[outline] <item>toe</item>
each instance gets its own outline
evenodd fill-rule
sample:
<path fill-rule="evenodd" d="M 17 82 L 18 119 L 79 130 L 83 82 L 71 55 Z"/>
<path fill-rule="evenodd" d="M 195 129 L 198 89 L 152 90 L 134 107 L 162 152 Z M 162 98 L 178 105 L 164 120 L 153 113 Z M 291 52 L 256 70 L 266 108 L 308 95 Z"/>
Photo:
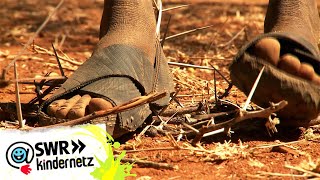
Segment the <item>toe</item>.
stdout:
<path fill-rule="evenodd" d="M 66 100 L 64 99 L 60 99 L 58 100 L 57 100 L 53 102 L 48 106 L 47 111 L 48 115 L 53 116 L 55 116 L 57 110 L 64 104 L 65 104 Z"/>
<path fill-rule="evenodd" d="M 113 107 L 113 105 L 108 101 L 104 99 L 100 98 L 92 98 L 90 102 L 89 103 L 88 107 L 89 113 L 92 113 L 96 111 L 109 109 Z"/>
<path fill-rule="evenodd" d="M 280 45 L 279 41 L 273 38 L 263 38 L 256 43 L 254 47 L 254 53 L 259 57 L 263 59 L 276 66 L 277 66 L 278 62 L 279 62 L 280 50 Z"/>
<path fill-rule="evenodd" d="M 320 76 L 316 74 L 315 73 L 312 80 L 315 84 L 320 85 Z"/>
<path fill-rule="evenodd" d="M 301 65 L 300 61 L 297 57 L 290 54 L 286 54 L 282 56 L 281 57 L 278 66 L 281 69 L 293 75 L 298 75 L 301 67 Z"/>
<path fill-rule="evenodd" d="M 305 63 L 301 63 L 301 66 L 299 71 L 299 75 L 300 77 L 305 79 L 308 80 L 312 80 L 315 74 L 314 68 L 309 64 Z"/>
<path fill-rule="evenodd" d="M 89 103 L 91 99 L 91 96 L 87 94 L 83 96 L 82 96 L 70 110 L 67 115 L 67 118 L 70 119 L 75 119 L 85 116 L 86 108 Z"/>
<path fill-rule="evenodd" d="M 55 117 L 63 119 L 66 118 L 67 115 L 69 111 L 76 103 L 81 97 L 80 95 L 76 95 L 66 101 L 63 105 L 59 107 L 55 114 Z"/>

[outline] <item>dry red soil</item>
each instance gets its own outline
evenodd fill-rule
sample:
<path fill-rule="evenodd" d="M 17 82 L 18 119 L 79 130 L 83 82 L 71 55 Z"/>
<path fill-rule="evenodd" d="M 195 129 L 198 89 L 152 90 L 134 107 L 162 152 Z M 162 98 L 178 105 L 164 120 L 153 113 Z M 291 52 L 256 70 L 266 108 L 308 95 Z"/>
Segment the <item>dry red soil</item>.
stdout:
<path fill-rule="evenodd" d="M 240 179 L 274 178 L 279 179 L 306 179 L 309 174 L 305 174 L 292 168 L 303 168 L 307 170 L 313 170 L 319 176 L 318 158 L 320 154 L 319 135 L 320 128 L 312 127 L 308 130 L 304 128 L 278 128 L 279 132 L 270 137 L 263 126 L 248 125 L 232 129 L 234 132 L 231 137 L 221 134 L 205 138 L 201 142 L 202 149 L 198 147 L 194 149 L 185 138 L 177 143 L 186 150 L 167 150 L 173 147 L 172 143 L 167 136 L 142 137 L 140 142 L 132 137 L 120 147 L 127 150 L 127 158 L 151 161 L 157 163 L 166 163 L 175 168 L 171 170 L 162 168 L 145 167 L 136 164 L 131 172 L 137 175 L 134 179 L 219 179 L 223 178 Z M 169 27 L 168 36 L 192 29 L 209 25 L 213 25 L 213 27 L 166 41 L 164 51 L 170 61 L 181 62 L 199 65 L 207 65 L 212 64 L 228 78 L 229 77 L 228 66 L 241 46 L 263 31 L 263 22 L 266 9 L 266 1 L 234 1 L 226 3 L 213 0 L 185 0 L 163 0 L 164 8 L 190 3 L 189 7 L 163 13 L 162 28 L 163 33 L 171 15 L 171 22 Z M 51 52 L 51 42 L 61 51 L 80 64 L 88 58 L 98 41 L 99 26 L 103 5 L 103 0 L 66 0 L 62 6 L 34 41 L 34 44 Z M 53 9 L 60 2 L 56 0 L 47 1 L 37 0 L 1 0 L 0 5 L 0 67 L 3 68 L 9 64 Z M 212 89 L 213 79 L 212 71 L 187 68 L 172 67 L 172 71 L 175 77 L 176 88 L 180 87 L 183 95 L 207 93 L 208 87 Z M 18 60 L 18 70 L 20 78 L 33 77 L 51 72 L 59 73 L 55 58 L 42 51 L 27 50 Z M 13 84 L 0 90 L 0 102 L 5 102 L 15 102 L 15 90 Z M 33 85 L 20 85 L 22 102 L 27 102 L 35 96 Z M 246 98 L 239 90 L 233 87 L 227 99 L 236 104 L 242 104 Z M 68 76 L 77 68 L 77 64 L 72 63 L 62 60 L 62 64 Z M 218 75 L 217 82 L 218 93 L 222 93 L 227 86 L 226 82 Z M 180 98 L 181 103 L 189 105 L 204 99 L 200 97 L 193 98 Z M 10 68 L 7 77 L 12 78 L 14 68 Z M 274 147 L 278 144 L 290 142 L 292 144 Z M 10 120 L 2 116 L 1 121 Z M 1 128 L 8 128 L 4 122 Z M 146 152 L 142 149 L 153 149 Z M 164 148 L 158 151 L 154 148 Z"/>

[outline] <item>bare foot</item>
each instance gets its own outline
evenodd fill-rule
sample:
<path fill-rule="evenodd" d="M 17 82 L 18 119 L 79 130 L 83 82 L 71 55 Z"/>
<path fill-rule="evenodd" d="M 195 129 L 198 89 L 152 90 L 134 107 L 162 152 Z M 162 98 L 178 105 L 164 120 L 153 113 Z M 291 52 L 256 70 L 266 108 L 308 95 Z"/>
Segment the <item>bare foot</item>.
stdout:
<path fill-rule="evenodd" d="M 282 70 L 288 73 L 301 78 L 312 82 L 318 85 L 320 85 L 320 77 L 319 75 L 315 73 L 314 68 L 309 64 L 302 62 L 295 56 L 291 54 L 285 54 L 280 56 L 280 52 L 281 46 L 279 42 L 274 38 L 264 38 L 257 42 L 254 47 L 254 51 L 256 55 L 257 56 L 261 58 Z"/>
<path fill-rule="evenodd" d="M 68 100 L 64 99 L 60 99 L 53 102 L 49 105 L 47 109 L 47 113 L 51 116 L 53 116 L 58 118 L 62 118 L 74 119 L 82 117 L 95 111 L 104 110 L 109 109 L 113 107 L 111 103 L 108 101 L 104 99 L 100 98 L 91 98 L 91 96 L 87 94 L 86 94 L 82 96 L 76 95 L 69 99 Z"/>
<path fill-rule="evenodd" d="M 156 26 L 154 13 L 151 0 L 136 0 L 132 1 L 124 0 L 104 0 L 104 9 L 100 26 L 100 40 L 95 51 L 115 44 L 127 44 L 141 49 L 152 63 L 153 63 L 155 55 L 155 45 L 156 41 L 155 30 Z M 68 100 L 64 99 L 60 99 L 53 102 L 48 106 L 47 111 L 48 115 L 59 118 L 76 119 L 98 110 L 104 110 L 112 108 L 114 106 L 108 101 L 101 98 L 93 98 L 87 94 L 82 96 L 76 95 Z"/>

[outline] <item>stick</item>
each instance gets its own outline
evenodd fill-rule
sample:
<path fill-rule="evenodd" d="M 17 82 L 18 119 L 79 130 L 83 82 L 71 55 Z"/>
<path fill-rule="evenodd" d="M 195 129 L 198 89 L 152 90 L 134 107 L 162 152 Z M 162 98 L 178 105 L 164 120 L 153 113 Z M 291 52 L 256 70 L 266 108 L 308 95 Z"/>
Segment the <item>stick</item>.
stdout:
<path fill-rule="evenodd" d="M 57 61 L 61 75 L 61 76 L 65 77 L 65 75 L 61 64 L 57 53 L 55 48 L 53 44 L 52 43 L 52 47 Z"/>
<path fill-rule="evenodd" d="M 22 83 L 26 83 L 26 85 L 28 81 L 44 80 L 64 80 L 67 78 L 63 76 L 59 76 L 55 77 L 41 77 L 29 78 L 25 78 L 13 80 L 8 81 L 13 83 L 15 82 Z"/>
<path fill-rule="evenodd" d="M 306 140 L 299 140 L 297 141 L 288 142 L 275 144 L 268 145 L 270 144 L 265 145 L 261 145 L 254 147 L 250 148 L 252 149 L 263 148 L 270 148 L 283 145 L 295 144 Z"/>
<path fill-rule="evenodd" d="M 162 39 L 163 39 L 161 42 L 161 46 L 163 49 L 165 41 L 167 36 L 167 32 L 168 33 L 171 20 L 172 15 L 171 17 L 170 15 L 167 23 L 166 30 L 165 31 Z"/>
<path fill-rule="evenodd" d="M 195 65 L 183 63 L 175 62 L 168 62 L 169 65 L 172 65 L 182 67 L 180 66 L 185 67 L 189 67 L 201 69 L 215 70 L 214 68 L 206 66 Z"/>
<path fill-rule="evenodd" d="M 291 169 L 295 170 L 309 174 L 313 176 L 317 176 L 315 177 L 320 178 L 320 174 L 318 173 L 317 173 L 307 170 L 297 167 L 296 167 L 289 165 L 285 165 L 285 167 Z"/>
<path fill-rule="evenodd" d="M 305 175 L 288 174 L 284 174 L 278 173 L 267 172 L 259 171 L 256 173 L 260 174 L 258 175 L 259 177 L 261 173 L 261 175 L 273 176 L 286 177 L 301 177 L 299 178 L 305 177 L 309 177 Z"/>
<path fill-rule="evenodd" d="M 17 80 L 15 83 L 15 87 L 16 101 L 16 105 L 17 115 L 19 123 L 19 128 L 23 128 L 24 125 L 23 120 L 22 114 L 21 103 L 20 99 L 19 86 Z M 14 75 L 15 79 L 18 79 L 18 74 L 16 64 L 16 62 L 14 62 Z"/>
<path fill-rule="evenodd" d="M 158 17 L 156 27 L 156 36 L 160 38 L 160 28 L 162 16 L 162 2 L 161 0 L 157 0 L 158 15 Z"/>
<path fill-rule="evenodd" d="M 194 112 L 201 111 L 201 107 L 199 106 L 195 106 L 193 107 L 187 107 L 176 109 L 171 109 L 165 110 L 162 114 L 161 112 L 161 116 L 171 116 L 176 113 L 176 115 L 179 115 L 186 114 Z"/>
<path fill-rule="evenodd" d="M 84 123 L 96 118 L 109 115 L 110 114 L 114 114 L 119 113 L 124 111 L 144 104 L 149 103 L 164 97 L 166 95 L 165 91 L 164 93 L 159 93 L 155 92 L 148 95 L 139 97 L 132 100 L 128 102 L 118 106 L 116 106 L 110 109 L 106 110 L 101 110 L 80 118 L 68 121 L 68 122 L 61 123 L 47 126 L 43 126 L 46 128 L 50 128 L 60 126 L 71 126 Z"/>
<path fill-rule="evenodd" d="M 165 163 L 152 162 L 152 161 L 141 160 L 130 158 L 123 158 L 122 157 L 121 162 L 127 163 L 125 162 L 136 164 L 140 166 L 153 168 L 160 169 L 179 170 L 178 169 L 180 168 L 176 165 L 172 165 Z M 115 155 L 113 156 L 116 158 L 119 156 Z"/>
<path fill-rule="evenodd" d="M 228 43 L 221 44 L 217 47 L 224 47 L 229 45 L 242 33 L 245 29 L 245 27 L 243 27 L 235 36 L 231 38 L 232 39 L 227 42 Z"/>
<path fill-rule="evenodd" d="M 265 68 L 265 66 L 263 66 L 262 69 L 261 69 L 259 74 L 258 77 L 257 77 L 255 82 L 249 94 L 244 106 L 243 106 L 242 110 L 246 110 L 247 107 L 251 101 L 253 95 L 259 82 L 263 72 Z"/>
<path fill-rule="evenodd" d="M 169 11 L 182 8 L 190 6 L 188 5 L 179 5 L 181 6 L 177 6 L 164 9 L 161 11 L 164 12 Z"/>
<path fill-rule="evenodd" d="M 217 70 L 219 69 L 217 69 L 210 63 L 209 62 L 210 66 L 222 77 L 230 86 L 232 83 L 219 71 Z"/>
<path fill-rule="evenodd" d="M 205 57 L 187 57 L 190 59 L 208 59 L 218 61 L 216 60 L 225 61 L 232 61 L 233 59 L 219 58 L 211 57 L 207 57 L 203 56 Z"/>
<path fill-rule="evenodd" d="M 182 126 L 183 125 L 189 129 L 197 133 L 199 133 L 199 130 L 196 129 L 190 125 L 184 122 L 182 122 Z"/>
<path fill-rule="evenodd" d="M 168 37 L 165 39 L 168 40 L 173 39 L 178 37 L 181 36 L 185 35 L 198 31 L 210 28 L 216 25 L 208 25 L 210 26 L 206 26 L 198 28 L 197 28 L 190 30 L 179 33 Z M 162 39 L 161 40 L 162 42 Z"/>

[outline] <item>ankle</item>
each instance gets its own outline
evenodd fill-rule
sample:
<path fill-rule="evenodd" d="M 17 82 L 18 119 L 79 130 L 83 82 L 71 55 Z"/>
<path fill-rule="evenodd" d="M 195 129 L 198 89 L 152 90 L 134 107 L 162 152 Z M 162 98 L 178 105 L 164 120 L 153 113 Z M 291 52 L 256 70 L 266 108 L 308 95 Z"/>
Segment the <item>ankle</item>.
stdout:
<path fill-rule="evenodd" d="M 129 1 L 121 0 L 111 0 L 107 1 L 105 0 L 104 10 L 101 23 L 100 30 L 100 41 L 97 48 L 105 47 L 109 46 L 113 44 L 126 44 L 131 45 L 140 49 L 145 52 L 150 59 L 154 60 L 154 46 L 156 38 L 155 33 L 156 24 L 155 19 L 154 13 L 152 5 L 152 1 L 146 0 L 133 0 Z"/>

